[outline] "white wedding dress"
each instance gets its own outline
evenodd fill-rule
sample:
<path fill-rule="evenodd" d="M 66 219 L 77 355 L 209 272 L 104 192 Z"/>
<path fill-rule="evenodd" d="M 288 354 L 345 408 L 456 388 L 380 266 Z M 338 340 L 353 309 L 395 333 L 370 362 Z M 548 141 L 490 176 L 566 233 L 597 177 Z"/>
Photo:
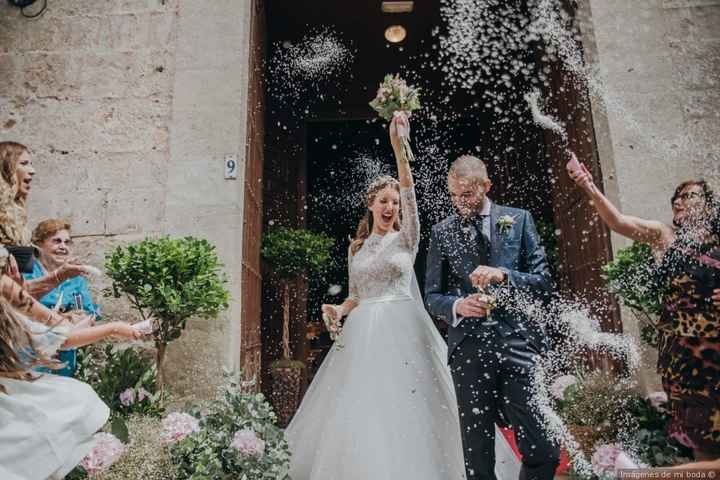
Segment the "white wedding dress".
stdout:
<path fill-rule="evenodd" d="M 26 381 L 4 378 L 0 378 L 0 384 L 5 388 L 7 393 L 0 392 L 0 480 L 32 480 L 61 479 L 76 467 L 92 449 L 95 443 L 94 435 L 109 419 L 109 409 L 88 384 L 69 378 L 51 374 L 38 374 L 36 381 Z M 36 349 L 51 356 L 64 342 L 68 331 L 58 328 L 49 331 L 47 326 L 22 318 L 31 332 Z"/>
<path fill-rule="evenodd" d="M 349 259 L 350 295 L 360 303 L 346 319 L 342 332 L 318 371 L 286 433 L 292 456 L 290 474 L 292 480 L 447 480 L 466 478 L 455 394 L 449 370 L 446 364 L 447 348 L 423 306 L 414 276 L 413 266 L 418 246 L 419 224 L 414 189 L 401 189 L 402 225 L 400 232 L 369 236 L 359 251 Z M 516 480 L 521 465 L 502 435 L 496 435 L 497 454 L 496 473 L 500 480 Z"/>

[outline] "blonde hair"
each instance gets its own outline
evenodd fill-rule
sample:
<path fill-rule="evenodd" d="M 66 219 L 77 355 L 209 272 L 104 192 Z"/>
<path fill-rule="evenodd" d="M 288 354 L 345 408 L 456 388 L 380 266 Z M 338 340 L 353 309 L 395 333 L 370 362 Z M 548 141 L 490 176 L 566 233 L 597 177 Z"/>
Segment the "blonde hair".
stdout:
<path fill-rule="evenodd" d="M 71 231 L 71 223 L 66 219 L 57 219 L 53 218 L 44 220 L 37 225 L 32 234 L 32 242 L 37 245 L 62 230 Z"/>
<path fill-rule="evenodd" d="M 20 143 L 9 141 L 0 142 L 0 242 L 9 245 L 30 245 L 30 234 L 27 227 L 27 215 L 25 199 L 19 197 L 19 185 L 17 179 L 17 168 L 19 157 L 30 149 Z"/>
<path fill-rule="evenodd" d="M 4 247 L 0 246 L 0 378 L 9 378 L 19 380 L 32 381 L 38 378 L 30 372 L 32 368 L 38 366 L 45 366 L 52 369 L 59 368 L 60 364 L 49 359 L 35 349 L 33 339 L 31 334 L 8 297 L 13 297 L 13 300 L 24 308 L 29 309 L 33 301 L 29 294 L 7 276 L 10 255 Z M 4 387 L 0 384 L 0 392 L 7 393 Z"/>
<path fill-rule="evenodd" d="M 475 156 L 469 155 L 462 155 L 454 161 L 451 165 L 448 173 L 448 177 L 467 179 L 473 181 L 482 182 L 488 179 L 487 168 L 484 162 Z"/>
<path fill-rule="evenodd" d="M 372 231 L 373 227 L 373 216 L 369 208 L 373 203 L 378 193 L 382 190 L 388 187 L 392 187 L 399 192 L 400 188 L 399 182 L 391 176 L 383 175 L 376 178 L 369 186 L 366 192 L 366 211 L 359 223 L 355 236 L 350 245 L 350 251 L 351 255 L 356 254 L 360 249 Z M 399 220 L 396 220 L 393 227 L 399 231 L 400 225 Z"/>

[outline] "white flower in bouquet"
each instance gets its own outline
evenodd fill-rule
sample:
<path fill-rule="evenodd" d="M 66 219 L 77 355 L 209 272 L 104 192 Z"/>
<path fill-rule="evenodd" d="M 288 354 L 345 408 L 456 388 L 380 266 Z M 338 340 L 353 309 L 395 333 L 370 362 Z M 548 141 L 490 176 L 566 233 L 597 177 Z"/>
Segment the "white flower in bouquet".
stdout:
<path fill-rule="evenodd" d="M 162 427 L 161 438 L 165 444 L 169 444 L 174 443 L 183 439 L 189 435 L 200 430 L 198 419 L 186 413 L 174 412 L 168 415 L 162 422 Z"/>
<path fill-rule="evenodd" d="M 254 456 L 258 457 L 263 455 L 265 448 L 265 442 L 259 438 L 253 430 L 245 428 L 235 433 L 232 441 L 229 447 L 236 449 L 242 454 L 248 456 Z"/>
<path fill-rule="evenodd" d="M 379 115 L 380 117 L 389 122 L 395 117 L 400 117 L 405 120 L 398 123 L 398 135 L 402 141 L 402 150 L 409 162 L 414 160 L 414 155 L 409 144 L 410 134 L 407 119 L 411 116 L 412 112 L 421 108 L 419 89 L 415 87 L 407 85 L 406 81 L 395 74 L 395 76 L 388 74 L 380 85 L 375 98 L 369 104 Z"/>
<path fill-rule="evenodd" d="M 577 384 L 577 378 L 573 375 L 561 375 L 554 380 L 550 387 L 550 392 L 553 397 L 558 400 L 565 400 L 565 392 L 567 388 L 573 385 Z"/>
<path fill-rule="evenodd" d="M 107 469 L 113 464 L 126 452 L 127 448 L 121 441 L 110 433 L 100 432 L 93 437 L 96 441 L 95 445 L 89 454 L 81 461 L 80 465 L 87 473 L 91 477 Z"/>

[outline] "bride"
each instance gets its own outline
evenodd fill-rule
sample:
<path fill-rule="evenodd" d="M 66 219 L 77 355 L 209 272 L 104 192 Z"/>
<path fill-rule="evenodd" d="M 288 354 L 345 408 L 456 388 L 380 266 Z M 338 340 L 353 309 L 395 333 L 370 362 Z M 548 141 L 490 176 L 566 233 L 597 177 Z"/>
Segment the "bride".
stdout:
<path fill-rule="evenodd" d="M 340 305 L 323 305 L 322 311 L 336 324 L 347 315 L 343 330 L 316 375 L 286 432 L 286 437 L 292 453 L 290 475 L 293 480 L 411 480 L 466 479 L 456 401 L 449 371 L 444 361 L 447 357 L 446 346 L 423 307 L 413 268 L 418 247 L 420 226 L 411 171 L 397 134 L 398 122 L 407 122 L 407 117 L 395 117 L 390 125 L 390 138 L 397 162 L 399 181 L 387 176 L 378 177 L 367 190 L 367 213 L 361 221 L 349 252 L 349 297 Z M 507 443 L 498 441 L 496 472 L 499 479 L 517 479 L 519 464 Z"/>

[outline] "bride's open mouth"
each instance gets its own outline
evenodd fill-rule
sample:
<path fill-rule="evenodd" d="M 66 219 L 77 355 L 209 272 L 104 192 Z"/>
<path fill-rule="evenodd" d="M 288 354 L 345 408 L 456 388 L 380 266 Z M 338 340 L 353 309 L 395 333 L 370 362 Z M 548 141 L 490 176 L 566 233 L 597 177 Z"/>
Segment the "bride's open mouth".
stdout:
<path fill-rule="evenodd" d="M 392 222 L 394 215 L 395 214 L 389 213 L 384 213 L 382 216 L 382 218 L 383 222 L 388 224 Z"/>
<path fill-rule="evenodd" d="M 26 190 L 29 190 L 31 187 L 32 177 L 27 177 L 29 178 L 25 178 L 22 182 Z"/>

